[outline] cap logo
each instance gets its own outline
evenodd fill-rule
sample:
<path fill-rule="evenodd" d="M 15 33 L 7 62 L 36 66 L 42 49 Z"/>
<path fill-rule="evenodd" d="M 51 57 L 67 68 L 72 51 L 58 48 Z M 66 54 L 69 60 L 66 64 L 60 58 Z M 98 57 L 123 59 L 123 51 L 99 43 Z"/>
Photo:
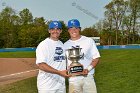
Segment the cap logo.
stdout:
<path fill-rule="evenodd" d="M 71 24 L 74 25 L 75 25 L 75 23 L 72 19 Z"/>
<path fill-rule="evenodd" d="M 58 23 L 56 22 L 53 23 L 55 24 L 53 25 L 58 26 Z"/>

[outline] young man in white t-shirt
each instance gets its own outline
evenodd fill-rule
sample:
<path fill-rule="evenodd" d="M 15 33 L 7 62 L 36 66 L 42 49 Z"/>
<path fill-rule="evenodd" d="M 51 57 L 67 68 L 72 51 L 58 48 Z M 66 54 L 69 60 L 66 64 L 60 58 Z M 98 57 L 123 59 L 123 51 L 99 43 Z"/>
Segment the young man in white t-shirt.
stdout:
<path fill-rule="evenodd" d="M 96 86 L 94 80 L 93 73 L 94 75 L 96 65 L 98 64 L 100 55 L 93 39 L 80 35 L 80 29 L 81 31 L 80 23 L 77 19 L 73 19 L 68 21 L 68 31 L 70 35 L 70 39 L 66 42 L 65 41 L 64 46 L 66 50 L 68 49 L 77 48 L 81 48 L 81 54 L 84 54 L 83 58 L 80 59 L 79 62 L 80 63 L 83 65 L 84 69 L 80 76 L 74 76 L 69 78 L 69 93 L 97 93 Z M 69 67 L 71 63 L 71 62 L 68 58 L 67 60 L 68 60 Z"/>
<path fill-rule="evenodd" d="M 62 26 L 60 22 L 58 21 L 52 21 L 49 25 L 49 29 L 50 37 L 44 40 L 37 46 L 36 53 L 36 63 L 39 68 L 39 72 L 37 78 L 37 83 L 38 93 L 66 93 L 65 84 L 65 77 L 69 77 L 70 76 L 65 73 L 67 73 L 66 68 L 65 56 L 63 44 L 59 39 L 60 34 L 61 32 Z"/>

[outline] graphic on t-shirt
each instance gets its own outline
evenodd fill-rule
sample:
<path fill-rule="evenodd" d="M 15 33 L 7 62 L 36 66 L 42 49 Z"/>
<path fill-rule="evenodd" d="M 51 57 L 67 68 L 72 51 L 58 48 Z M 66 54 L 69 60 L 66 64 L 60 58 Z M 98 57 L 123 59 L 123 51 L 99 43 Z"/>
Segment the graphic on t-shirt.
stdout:
<path fill-rule="evenodd" d="M 56 47 L 55 52 L 54 61 L 61 62 L 63 61 L 61 60 L 65 60 L 65 56 L 63 55 L 61 54 L 63 54 L 63 50 L 62 47 Z"/>
<path fill-rule="evenodd" d="M 63 53 L 63 49 L 60 47 L 56 47 L 55 52 L 55 54 L 61 55 Z"/>

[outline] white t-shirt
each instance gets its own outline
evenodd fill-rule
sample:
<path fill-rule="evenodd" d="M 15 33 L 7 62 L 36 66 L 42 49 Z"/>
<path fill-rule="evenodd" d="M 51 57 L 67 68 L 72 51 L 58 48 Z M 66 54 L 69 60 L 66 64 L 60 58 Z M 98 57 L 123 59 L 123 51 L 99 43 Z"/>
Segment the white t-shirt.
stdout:
<path fill-rule="evenodd" d="M 38 64 L 44 62 L 54 68 L 58 70 L 65 70 L 66 68 L 65 56 L 64 55 L 63 44 L 62 42 L 58 40 L 59 41 L 55 41 L 49 38 L 46 38 L 45 40 L 40 43 L 37 47 L 36 52 L 36 64 Z M 39 71 L 37 79 L 37 86 L 39 90 L 53 90 L 65 87 L 65 79 L 63 77 L 56 74 L 47 73 L 47 72 L 40 70 Z"/>
<path fill-rule="evenodd" d="M 84 66 L 84 69 L 88 67 L 92 61 L 94 59 L 100 57 L 100 55 L 95 43 L 93 39 L 90 38 L 85 36 L 81 36 L 81 38 L 77 40 L 72 41 L 74 40 L 68 40 L 68 41 L 64 43 L 65 50 L 73 48 L 82 48 L 81 53 L 81 54 L 85 54 L 83 55 L 85 56 L 78 61 Z M 93 69 L 87 74 L 91 75 L 94 74 L 95 69 Z M 68 65 L 72 64 L 71 63 L 70 59 L 69 61 L 68 59 Z M 77 77 L 73 77 L 69 79 L 72 80 L 76 80 L 73 78 L 77 78 Z M 78 78 L 82 78 L 80 77 L 78 75 Z"/>

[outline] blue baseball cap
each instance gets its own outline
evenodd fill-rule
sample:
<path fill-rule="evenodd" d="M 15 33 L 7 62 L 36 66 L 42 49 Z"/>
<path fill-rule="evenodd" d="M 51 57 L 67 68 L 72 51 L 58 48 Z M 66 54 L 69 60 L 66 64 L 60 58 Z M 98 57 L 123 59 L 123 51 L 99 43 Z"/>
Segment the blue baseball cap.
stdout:
<path fill-rule="evenodd" d="M 68 28 L 74 27 L 78 28 L 82 28 L 80 26 L 80 22 L 76 19 L 71 19 L 73 20 L 69 20 L 68 23 Z"/>
<path fill-rule="evenodd" d="M 52 21 L 51 23 L 50 21 L 49 28 L 50 29 L 57 28 L 62 29 L 62 26 L 60 22 L 58 21 Z"/>

